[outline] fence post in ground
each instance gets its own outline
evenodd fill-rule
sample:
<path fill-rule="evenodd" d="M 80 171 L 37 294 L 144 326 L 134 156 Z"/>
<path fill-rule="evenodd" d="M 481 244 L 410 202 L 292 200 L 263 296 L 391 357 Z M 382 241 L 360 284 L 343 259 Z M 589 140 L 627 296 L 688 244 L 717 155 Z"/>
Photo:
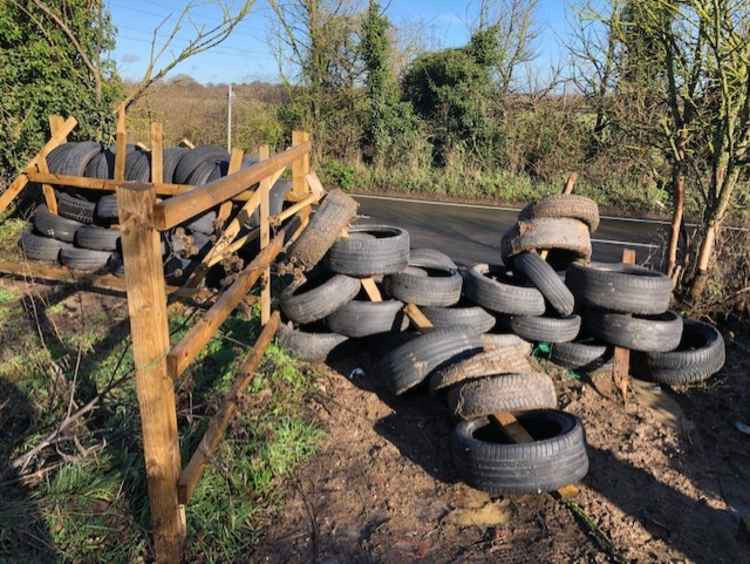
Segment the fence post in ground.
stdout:
<path fill-rule="evenodd" d="M 258 188 L 261 192 L 260 196 L 259 215 L 260 237 L 260 249 L 265 248 L 270 242 L 269 209 L 269 199 L 271 186 L 269 183 L 271 179 L 262 180 Z M 261 307 L 261 324 L 266 325 L 270 319 L 271 309 L 270 265 L 264 270 L 261 285 L 260 301 Z M 270 149 L 269 145 L 265 144 L 258 147 L 258 156 L 259 160 L 267 160 L 270 156 Z"/>
<path fill-rule="evenodd" d="M 170 348 L 164 275 L 163 274 L 159 232 L 154 228 L 153 211 L 156 200 L 156 192 L 152 185 L 134 184 L 117 187 L 117 198 L 135 370 L 137 393 L 141 420 L 150 509 L 157 562 L 179 562 L 185 535 L 185 525 L 178 502 L 177 489 L 181 463 L 178 441 L 175 398 L 173 382 L 168 376 L 166 358 Z"/>

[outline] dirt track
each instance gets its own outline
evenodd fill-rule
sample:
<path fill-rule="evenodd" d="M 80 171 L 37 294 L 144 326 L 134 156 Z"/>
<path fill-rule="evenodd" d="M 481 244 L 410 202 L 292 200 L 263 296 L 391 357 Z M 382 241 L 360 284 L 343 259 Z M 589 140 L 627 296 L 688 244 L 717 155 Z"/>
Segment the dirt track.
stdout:
<path fill-rule="evenodd" d="M 548 494 L 493 500 L 459 482 L 448 450 L 451 423 L 446 410 L 423 389 L 396 400 L 378 385 L 376 367 L 362 362 L 367 375 L 348 380 L 356 356 L 350 355 L 332 364 L 337 369 L 321 381 L 310 405 L 329 433 L 321 453 L 305 466 L 291 483 L 286 508 L 265 530 L 264 540 L 251 555 L 254 561 L 281 562 L 449 562 L 453 561 L 532 562 L 611 561 L 615 558 L 641 562 L 750 562 L 750 544 L 740 533 L 736 510 L 750 509 L 750 450 L 747 438 L 733 429 L 733 422 L 750 403 L 750 392 L 740 382 L 749 369 L 748 360 L 731 361 L 708 388 L 685 394 L 671 394 L 644 383 L 634 385 L 634 398 L 624 410 L 619 401 L 605 398 L 590 384 L 573 379 L 548 365 L 555 377 L 561 406 L 581 417 L 587 430 L 591 469 L 575 502 L 613 543 L 609 551 L 594 539 L 589 525 Z M 729 358 L 739 358 L 735 349 Z"/>

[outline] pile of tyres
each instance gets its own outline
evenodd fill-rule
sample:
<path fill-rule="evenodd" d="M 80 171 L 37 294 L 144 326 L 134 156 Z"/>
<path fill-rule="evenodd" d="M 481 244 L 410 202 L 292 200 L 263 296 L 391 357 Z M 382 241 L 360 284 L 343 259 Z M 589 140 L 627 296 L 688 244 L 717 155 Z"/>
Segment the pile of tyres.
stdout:
<path fill-rule="evenodd" d="M 452 451 L 458 471 L 469 485 L 493 494 L 517 494 L 551 491 L 584 478 L 589 466 L 583 427 L 577 416 L 558 410 L 553 381 L 530 355 L 535 344 L 548 343 L 552 361 L 564 367 L 585 373 L 610 366 L 614 346 L 631 348 L 639 376 L 670 384 L 701 380 L 718 371 L 724 363 L 724 344 L 720 333 L 707 323 L 685 320 L 669 310 L 672 282 L 660 273 L 638 266 L 591 262 L 591 233 L 598 227 L 599 215 L 595 201 L 576 195 L 552 196 L 522 209 L 517 223 L 502 236 L 498 264 L 478 264 L 460 267 L 437 249 L 411 249 L 408 231 L 395 226 L 349 224 L 356 212 L 356 202 L 336 190 L 326 196 L 304 232 L 289 252 L 289 262 L 305 272 L 290 283 L 279 296 L 279 306 L 287 322 L 279 330 L 280 341 L 295 355 L 309 361 L 324 361 L 347 341 L 358 340 L 379 359 L 374 376 L 395 395 L 425 391 L 446 404 L 457 421 L 452 437 Z M 489 418 L 500 411 L 512 413 L 535 440 L 529 443 L 513 443 Z M 418 332 L 410 331 L 405 304 L 416 304 L 434 328 Z M 362 280 L 373 279 L 384 300 L 371 302 Z"/>
<path fill-rule="evenodd" d="M 35 209 L 27 229 L 21 236 L 20 247 L 28 259 L 61 264 L 78 271 L 109 271 L 122 274 L 122 259 L 118 226 L 119 222 L 116 197 L 112 192 L 72 187 L 58 187 L 55 191 L 59 213 L 53 215 L 43 203 Z M 215 241 L 222 226 L 217 223 L 217 211 L 213 208 L 162 234 L 162 251 L 166 277 L 171 283 L 182 283 Z M 163 152 L 163 182 L 197 186 L 207 184 L 227 175 L 230 157 L 226 149 L 215 145 L 203 145 L 191 149 L 180 147 L 165 148 Z M 115 148 L 91 141 L 65 143 L 52 150 L 47 157 L 47 168 L 54 174 L 104 179 L 112 179 L 114 175 Z M 128 145 L 125 163 L 125 181 L 151 182 L 151 153 L 134 145 Z M 285 195 L 291 187 L 290 181 L 280 180 L 270 190 L 270 214 L 277 214 L 283 209 Z M 243 226 L 241 234 L 258 225 L 258 210 Z M 242 169 L 258 162 L 251 157 L 244 157 Z"/>

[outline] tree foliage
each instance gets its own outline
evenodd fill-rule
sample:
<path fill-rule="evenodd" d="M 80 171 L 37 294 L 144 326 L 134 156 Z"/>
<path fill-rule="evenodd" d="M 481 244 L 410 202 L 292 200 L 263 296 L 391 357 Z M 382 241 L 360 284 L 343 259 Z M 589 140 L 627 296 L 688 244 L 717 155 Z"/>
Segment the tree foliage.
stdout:
<path fill-rule="evenodd" d="M 37 2 L 26 0 L 8 0 L 0 4 L 0 133 L 3 141 L 0 145 L 0 170 L 15 171 L 44 143 L 48 135 L 47 115 L 54 113 L 74 116 L 80 121 L 74 135 L 83 139 L 108 140 L 114 120 L 112 112 L 113 104 L 121 95 L 121 85 L 113 62 L 105 56 L 114 46 L 115 36 L 108 12 L 100 1 L 82 0 L 68 0 L 51 12 L 60 22 L 53 21 L 48 12 L 53 8 L 41 9 Z M 87 60 L 98 67 L 102 79 L 99 84 Z M 64 28 L 76 36 L 78 45 L 74 45 Z"/>

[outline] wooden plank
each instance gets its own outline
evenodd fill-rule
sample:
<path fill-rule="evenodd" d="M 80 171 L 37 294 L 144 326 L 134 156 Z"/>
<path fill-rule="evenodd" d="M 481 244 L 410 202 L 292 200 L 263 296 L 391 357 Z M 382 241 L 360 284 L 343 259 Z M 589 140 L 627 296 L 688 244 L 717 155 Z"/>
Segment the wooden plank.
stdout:
<path fill-rule="evenodd" d="M 201 186 L 157 204 L 155 211 L 155 218 L 157 229 L 166 230 L 245 191 L 251 186 L 271 175 L 283 167 L 289 165 L 310 150 L 310 142 L 293 147 L 266 160 L 253 165 L 209 184 Z"/>
<path fill-rule="evenodd" d="M 224 248 L 223 252 L 216 254 L 208 261 L 208 265 L 212 266 L 223 260 L 230 255 L 236 252 L 247 244 L 248 242 L 253 241 L 260 236 L 260 228 L 256 228 L 236 240 Z"/>
<path fill-rule="evenodd" d="M 312 205 L 320 201 L 321 195 L 313 193 L 305 199 L 297 203 L 276 215 L 271 217 L 271 225 L 280 225 L 285 220 L 304 208 Z"/>
<path fill-rule="evenodd" d="M 270 190 L 273 184 L 270 179 L 264 179 L 260 184 L 259 191 L 261 192 L 260 197 L 259 222 L 260 234 L 260 248 L 261 250 L 269 244 L 270 240 L 269 205 Z M 266 325 L 270 319 L 271 309 L 270 264 L 264 271 L 262 276 L 260 297 L 261 309 L 261 325 Z M 270 156 L 270 148 L 268 144 L 263 144 L 258 149 L 258 154 L 259 160 L 267 160 Z"/>
<path fill-rule="evenodd" d="M 278 312 L 274 312 L 260 334 L 253 348 L 244 360 L 237 378 L 234 382 L 231 389 L 225 397 L 218 411 L 210 420 L 207 428 L 196 450 L 179 478 L 178 489 L 180 502 L 184 504 L 188 503 L 202 475 L 205 466 L 220 443 L 229 424 L 236 412 L 240 395 L 254 377 L 265 352 L 280 324 L 280 317 Z"/>
<path fill-rule="evenodd" d="M 297 202 L 305 199 L 309 194 L 309 190 L 305 178 L 310 171 L 310 150 L 308 149 L 295 160 L 292 164 L 292 188 L 287 194 L 286 199 L 290 201 Z M 292 133 L 292 147 L 310 145 L 310 134 L 304 131 L 294 130 Z"/>
<path fill-rule="evenodd" d="M 151 155 L 151 183 L 160 184 L 163 182 L 163 133 L 162 124 L 158 122 L 153 122 L 150 127 Z"/>
<path fill-rule="evenodd" d="M 414 304 L 407 304 L 404 309 L 404 311 L 411 321 L 418 329 L 423 330 L 429 329 L 434 326 L 418 307 Z"/>
<path fill-rule="evenodd" d="M 177 495 L 177 484 L 181 466 L 177 429 L 176 404 L 173 384 L 167 375 L 166 356 L 169 351 L 169 335 L 166 297 L 161 254 L 160 234 L 153 226 L 153 209 L 156 202 L 156 192 L 144 184 L 118 187 L 117 201 L 120 214 L 121 236 L 130 321 L 136 385 L 141 422 L 150 509 L 157 562 L 180 562 L 186 532 Z"/>
<path fill-rule="evenodd" d="M 125 168 L 127 153 L 127 138 L 126 121 L 125 106 L 121 103 L 117 109 L 116 138 L 116 149 L 113 178 L 117 182 L 122 182 L 125 177 Z"/>
<path fill-rule="evenodd" d="M 182 138 L 176 145 L 181 146 L 189 149 L 193 149 L 196 147 L 195 146 L 190 140 L 186 138 Z"/>
<path fill-rule="evenodd" d="M 61 115 L 57 114 L 52 114 L 48 116 L 48 120 L 50 131 L 51 136 L 53 136 L 64 127 L 65 119 Z M 65 143 L 68 141 L 66 133 L 59 143 Z"/>
<path fill-rule="evenodd" d="M 319 200 L 324 194 L 325 196 L 326 191 L 323 187 L 321 182 L 318 177 L 315 171 L 311 171 L 305 178 L 306 181 L 312 195 L 317 195 Z"/>
<path fill-rule="evenodd" d="M 133 145 L 139 149 L 145 152 L 151 152 L 151 151 L 147 145 L 146 145 L 142 142 L 137 142 Z"/>
<path fill-rule="evenodd" d="M 227 174 L 230 175 L 240 171 L 244 156 L 244 151 L 239 148 L 233 148 L 231 154 Z M 223 226 L 226 221 L 229 217 L 231 213 L 233 205 L 231 199 L 222 203 L 217 214 L 217 223 Z"/>
<path fill-rule="evenodd" d="M 49 184 L 43 183 L 42 186 L 43 194 L 48 210 L 53 214 L 58 215 L 58 207 L 56 194 L 54 188 Z M 36 160 L 36 165 L 39 171 L 43 173 L 49 173 L 46 158 Z"/>
<path fill-rule="evenodd" d="M 47 154 L 66 139 L 68 134 L 74 129 L 78 122 L 72 117 L 68 117 L 57 131 L 51 137 L 38 153 L 29 161 L 24 169 L 5 190 L 0 196 L 0 213 L 6 210 L 15 197 L 19 194 L 31 179 L 29 175 L 36 171 L 37 163 L 41 160 L 46 159 Z"/>
<path fill-rule="evenodd" d="M 620 391 L 623 397 L 623 401 L 627 402 L 628 396 L 630 359 L 630 350 L 625 348 L 615 346 L 614 350 L 612 372 L 612 378 L 614 383 Z M 636 254 L 633 249 L 623 249 L 622 264 L 635 264 Z"/>
<path fill-rule="evenodd" d="M 383 300 L 380 291 L 372 277 L 370 277 L 361 279 L 361 283 L 363 288 L 372 302 L 382 302 Z"/>
<path fill-rule="evenodd" d="M 180 342 L 172 348 L 167 357 L 167 364 L 170 376 L 174 379 L 178 378 L 197 356 L 214 335 L 220 326 L 238 305 L 261 276 L 266 267 L 273 263 L 284 244 L 285 230 L 281 229 L 270 244 L 264 248 L 238 276 L 234 283 L 226 290 L 205 314 L 188 332 Z"/>

